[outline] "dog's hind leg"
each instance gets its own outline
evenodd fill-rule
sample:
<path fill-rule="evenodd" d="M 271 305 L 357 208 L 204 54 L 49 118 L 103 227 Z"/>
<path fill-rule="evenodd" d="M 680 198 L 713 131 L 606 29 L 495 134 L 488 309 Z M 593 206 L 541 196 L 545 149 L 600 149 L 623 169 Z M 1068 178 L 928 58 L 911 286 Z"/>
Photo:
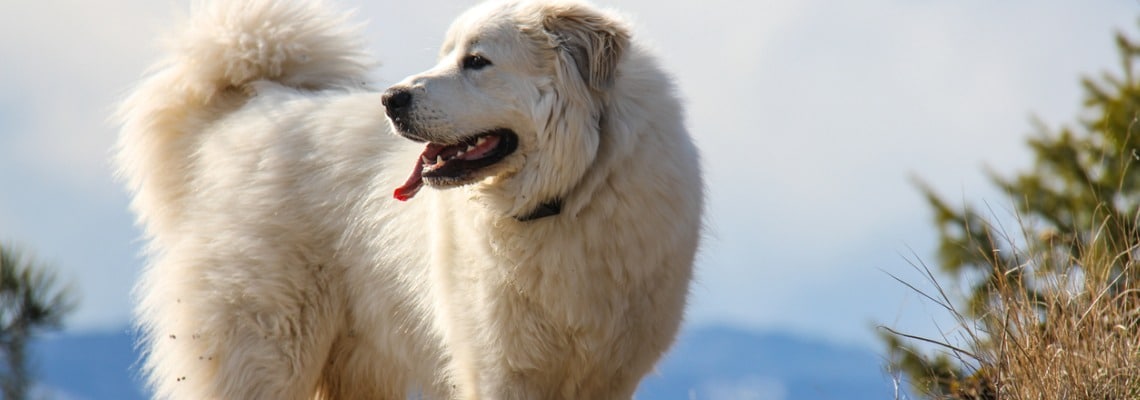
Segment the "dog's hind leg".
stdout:
<path fill-rule="evenodd" d="M 391 368 L 397 364 L 392 360 L 385 361 L 385 357 L 370 349 L 366 340 L 354 335 L 343 335 L 334 342 L 318 387 L 315 400 L 402 400 L 407 399 L 407 378 L 403 369 Z M 389 367 L 381 372 L 377 368 Z"/>
<path fill-rule="evenodd" d="M 259 254 L 274 254 L 274 260 L 253 260 L 237 251 L 217 251 L 219 246 L 193 246 L 190 242 L 209 243 L 209 238 L 183 240 L 183 246 L 167 253 L 143 278 L 144 297 L 139 311 L 146 323 L 141 326 L 149 350 L 144 366 L 157 399 L 189 399 L 296 400 L 311 399 L 342 321 L 343 302 L 337 299 L 337 273 L 326 267 L 286 261 L 280 252 L 265 249 Z M 201 255 L 210 250 L 216 250 L 212 258 Z"/>

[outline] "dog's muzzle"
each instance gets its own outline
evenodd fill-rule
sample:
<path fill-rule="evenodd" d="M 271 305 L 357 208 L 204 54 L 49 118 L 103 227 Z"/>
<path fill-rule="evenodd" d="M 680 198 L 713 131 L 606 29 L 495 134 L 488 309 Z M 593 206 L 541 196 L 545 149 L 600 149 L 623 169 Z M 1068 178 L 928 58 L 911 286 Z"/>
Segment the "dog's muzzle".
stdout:
<path fill-rule="evenodd" d="M 406 88 L 392 87 L 385 91 L 381 97 L 381 101 L 389 118 L 393 123 L 401 136 L 417 142 L 427 142 L 424 138 L 419 137 L 413 133 L 414 131 L 410 123 L 410 112 L 413 100 L 412 92 Z"/>

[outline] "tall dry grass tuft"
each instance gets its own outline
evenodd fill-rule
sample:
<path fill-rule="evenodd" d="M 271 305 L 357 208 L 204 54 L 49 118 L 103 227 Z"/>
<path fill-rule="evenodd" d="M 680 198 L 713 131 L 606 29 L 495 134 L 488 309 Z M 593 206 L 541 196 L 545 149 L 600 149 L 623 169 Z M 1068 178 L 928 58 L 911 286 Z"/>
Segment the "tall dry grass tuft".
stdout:
<path fill-rule="evenodd" d="M 1103 235 L 1107 227 L 1099 226 L 1087 242 L 1076 257 L 1059 255 L 1045 249 L 1027 249 L 1024 267 L 1043 271 L 1068 271 L 1064 273 L 1034 273 L 1032 281 L 1021 283 L 1002 277 L 995 280 L 994 300 L 982 316 L 984 332 L 993 345 L 982 346 L 977 356 L 982 367 L 979 371 L 992 386 L 998 399 L 1140 399 L 1140 333 L 1137 329 L 1140 313 L 1140 291 L 1131 277 L 1137 276 L 1136 256 L 1138 247 L 1135 232 L 1125 236 L 1126 243 L 1111 243 L 1111 239 Z M 1045 237 L 1040 242 L 1049 243 L 1056 239 Z"/>
<path fill-rule="evenodd" d="M 1105 233 L 1114 230 L 1104 221 L 1081 240 L 1056 237 L 1048 231 L 1033 238 L 1024 237 L 1019 246 L 1010 236 L 995 237 L 992 252 L 1013 251 L 1018 263 L 1013 270 L 995 271 L 988 283 L 989 299 L 968 313 L 959 311 L 929 268 L 921 263 L 914 264 L 936 288 L 936 294 L 926 293 L 896 277 L 900 281 L 949 311 L 960 324 L 958 332 L 966 349 L 945 338 L 923 338 L 884 328 L 896 343 L 902 338 L 932 343 L 944 349 L 943 355 L 934 359 L 939 373 L 911 377 L 922 396 L 937 399 L 1002 400 L 1097 400 L 1140 399 L 1140 294 L 1139 279 L 1140 233 L 1131 228 L 1126 235 L 1110 235 Z M 897 354 L 916 349 L 905 345 L 897 347 L 891 357 L 896 365 L 918 362 L 917 354 Z M 1078 243 L 1081 248 L 1064 251 L 1055 242 Z M 1133 217 L 1129 226 L 1136 228 L 1138 219 Z M 1035 230 L 1022 228 L 1026 236 Z M 955 363 L 954 368 L 946 368 L 946 363 Z"/>

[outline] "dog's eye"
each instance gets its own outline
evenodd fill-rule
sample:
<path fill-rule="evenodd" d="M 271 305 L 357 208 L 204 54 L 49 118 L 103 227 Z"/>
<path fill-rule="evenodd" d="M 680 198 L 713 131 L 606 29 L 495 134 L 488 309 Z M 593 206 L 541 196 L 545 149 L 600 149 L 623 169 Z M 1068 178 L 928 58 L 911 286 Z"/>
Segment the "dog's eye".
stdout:
<path fill-rule="evenodd" d="M 466 70 L 479 70 L 491 65 L 491 61 L 482 56 L 478 55 L 469 55 L 464 57 L 462 61 L 462 68 Z"/>

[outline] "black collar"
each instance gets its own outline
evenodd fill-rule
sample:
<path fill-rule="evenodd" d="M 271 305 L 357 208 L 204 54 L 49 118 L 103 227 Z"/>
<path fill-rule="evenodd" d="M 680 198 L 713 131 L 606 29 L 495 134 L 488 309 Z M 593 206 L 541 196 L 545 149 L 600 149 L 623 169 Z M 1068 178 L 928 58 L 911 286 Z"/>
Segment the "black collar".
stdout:
<path fill-rule="evenodd" d="M 539 206 L 529 213 L 521 216 L 516 216 L 515 219 L 520 222 L 528 222 L 560 214 L 562 205 L 562 199 L 557 198 L 550 201 L 545 202 L 539 205 Z"/>

